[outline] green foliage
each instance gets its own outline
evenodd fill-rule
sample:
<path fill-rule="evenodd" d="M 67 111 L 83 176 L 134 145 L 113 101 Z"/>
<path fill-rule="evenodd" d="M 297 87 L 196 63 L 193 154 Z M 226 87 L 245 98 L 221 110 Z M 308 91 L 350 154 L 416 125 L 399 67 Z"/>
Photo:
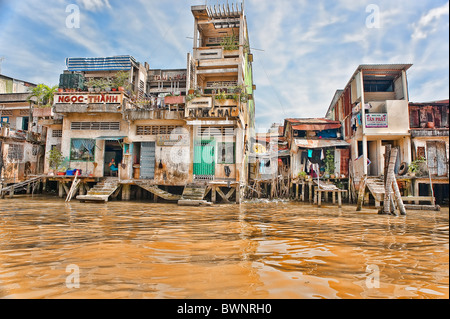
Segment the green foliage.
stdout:
<path fill-rule="evenodd" d="M 223 38 L 221 45 L 224 49 L 225 50 L 238 50 L 239 48 L 238 40 L 239 42 L 239 40 L 237 36 L 233 33 L 232 35 Z"/>
<path fill-rule="evenodd" d="M 57 92 L 58 86 L 56 86 L 50 87 L 44 84 L 38 84 L 38 85 L 30 90 L 30 94 L 27 99 L 28 102 L 32 102 L 36 104 L 37 104 L 38 107 L 48 107 L 52 106 L 54 98 L 54 93 Z"/>
<path fill-rule="evenodd" d="M 51 169 L 57 170 L 59 169 L 64 160 L 64 158 L 60 150 L 56 148 L 52 148 L 48 153 L 49 164 Z"/>
<path fill-rule="evenodd" d="M 335 170 L 334 154 L 334 150 L 329 149 L 326 151 L 325 164 L 325 169 L 328 173 L 333 174 L 334 174 Z"/>
<path fill-rule="evenodd" d="M 302 179 L 305 179 L 307 175 L 308 174 L 304 171 L 302 171 L 298 173 L 298 177 Z"/>
<path fill-rule="evenodd" d="M 423 157 L 421 157 L 411 162 L 411 164 L 409 166 L 408 171 L 411 173 L 416 173 L 420 171 L 420 164 L 426 162 L 426 159 Z"/>
<path fill-rule="evenodd" d="M 126 71 L 118 71 L 112 80 L 112 83 L 113 87 L 124 87 L 125 90 L 129 90 L 130 85 L 129 81 L 130 73 Z"/>
<path fill-rule="evenodd" d="M 215 99 L 222 101 L 226 99 L 227 99 L 227 93 L 226 95 L 225 91 L 221 90 L 219 90 L 219 92 L 215 97 Z"/>

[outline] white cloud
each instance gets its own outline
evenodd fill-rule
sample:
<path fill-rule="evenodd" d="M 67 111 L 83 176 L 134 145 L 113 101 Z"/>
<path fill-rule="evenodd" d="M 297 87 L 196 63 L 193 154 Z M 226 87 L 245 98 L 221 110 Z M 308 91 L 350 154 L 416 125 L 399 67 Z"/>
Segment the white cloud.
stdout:
<path fill-rule="evenodd" d="M 80 0 L 78 1 L 83 7 L 83 8 L 89 11 L 94 11 L 105 9 L 103 8 L 111 9 L 111 4 L 110 6 L 109 0 Z"/>
<path fill-rule="evenodd" d="M 412 39 L 416 40 L 425 39 L 431 34 L 437 31 L 438 27 L 441 22 L 440 19 L 442 16 L 449 15 L 449 1 L 441 7 L 434 8 L 432 9 L 422 16 L 418 22 L 413 24 L 414 30 L 412 35 Z M 447 26 L 448 28 L 448 21 Z"/>

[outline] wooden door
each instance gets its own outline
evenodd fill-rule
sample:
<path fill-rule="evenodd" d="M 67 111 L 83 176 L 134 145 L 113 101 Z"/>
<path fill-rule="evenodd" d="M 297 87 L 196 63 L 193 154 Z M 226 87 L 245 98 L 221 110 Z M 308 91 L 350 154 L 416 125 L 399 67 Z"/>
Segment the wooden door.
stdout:
<path fill-rule="evenodd" d="M 155 142 L 143 142 L 145 143 L 141 143 L 140 160 L 140 178 L 143 179 L 154 179 L 155 171 Z"/>
<path fill-rule="evenodd" d="M 429 171 L 432 176 L 447 176 L 447 158 L 445 142 L 441 141 L 432 141 L 427 143 L 427 159 Z"/>

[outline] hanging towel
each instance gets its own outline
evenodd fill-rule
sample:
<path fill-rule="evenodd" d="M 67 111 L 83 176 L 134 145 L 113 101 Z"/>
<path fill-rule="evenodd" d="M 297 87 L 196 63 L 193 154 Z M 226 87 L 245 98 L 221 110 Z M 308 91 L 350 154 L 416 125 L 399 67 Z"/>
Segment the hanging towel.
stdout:
<path fill-rule="evenodd" d="M 312 149 L 308 149 L 308 157 L 311 158 L 312 158 L 313 154 L 313 150 Z"/>
<path fill-rule="evenodd" d="M 325 158 L 324 153 L 322 148 L 320 158 L 322 160 Z"/>

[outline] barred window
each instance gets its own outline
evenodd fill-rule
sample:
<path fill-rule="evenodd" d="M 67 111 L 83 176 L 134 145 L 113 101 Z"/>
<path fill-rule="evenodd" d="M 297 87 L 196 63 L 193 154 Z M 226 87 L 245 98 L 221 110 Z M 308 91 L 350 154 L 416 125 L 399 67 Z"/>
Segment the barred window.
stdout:
<path fill-rule="evenodd" d="M 52 130 L 52 137 L 62 137 L 62 130 Z"/>
<path fill-rule="evenodd" d="M 23 160 L 24 150 L 24 149 L 23 145 L 15 144 L 9 144 L 8 155 L 8 159 L 11 160 L 16 160 L 20 161 Z"/>
<path fill-rule="evenodd" d="M 120 122 L 72 122 L 71 125 L 71 130 L 110 130 L 108 131 L 120 130 Z"/>
<path fill-rule="evenodd" d="M 203 137 L 203 138 L 215 136 L 213 137 L 233 137 L 235 134 L 235 129 L 232 127 L 220 126 L 216 126 L 218 127 L 201 127 L 203 128 L 197 130 L 197 137 Z"/>
<path fill-rule="evenodd" d="M 179 127 L 175 126 L 162 126 L 154 125 L 152 126 L 137 126 L 136 133 L 136 135 L 164 135 L 171 134 L 173 130 L 174 130 Z"/>

